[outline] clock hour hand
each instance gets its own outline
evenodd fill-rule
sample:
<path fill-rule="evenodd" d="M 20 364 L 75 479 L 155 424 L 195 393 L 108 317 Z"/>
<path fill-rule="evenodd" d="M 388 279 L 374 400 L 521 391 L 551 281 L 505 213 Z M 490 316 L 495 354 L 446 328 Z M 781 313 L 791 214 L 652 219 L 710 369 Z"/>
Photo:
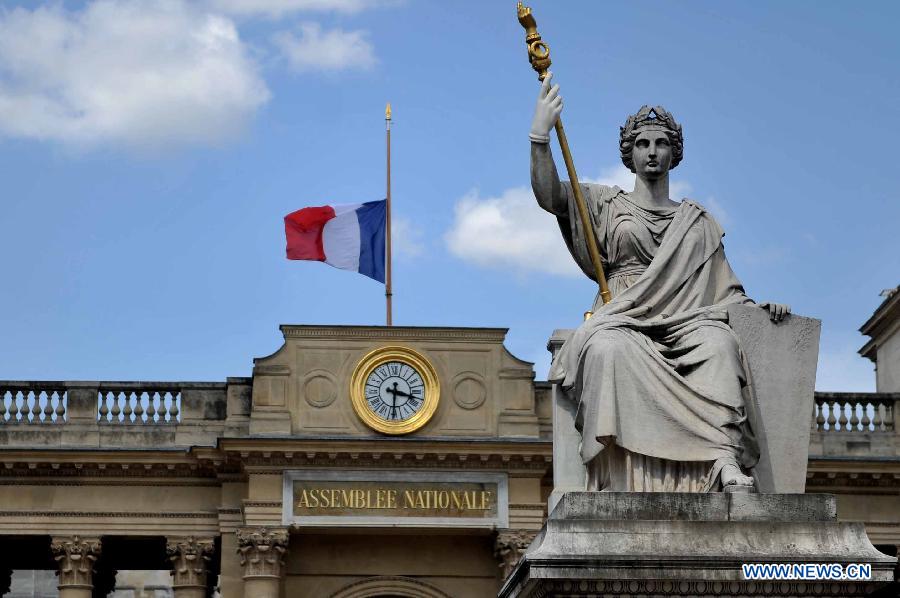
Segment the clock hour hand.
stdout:
<path fill-rule="evenodd" d="M 397 396 L 400 396 L 408 398 L 412 398 L 413 396 L 401 390 L 399 390 L 397 382 L 394 382 L 392 388 L 385 389 L 385 392 L 390 393 L 394 399 L 395 404 Z"/>

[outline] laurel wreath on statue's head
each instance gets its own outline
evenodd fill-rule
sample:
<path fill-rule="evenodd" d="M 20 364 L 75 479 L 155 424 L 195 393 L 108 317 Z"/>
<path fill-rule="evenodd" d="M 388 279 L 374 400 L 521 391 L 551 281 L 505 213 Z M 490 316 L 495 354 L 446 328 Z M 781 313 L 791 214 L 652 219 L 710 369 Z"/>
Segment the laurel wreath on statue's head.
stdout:
<path fill-rule="evenodd" d="M 644 104 L 637 113 L 629 116 L 624 126 L 620 127 L 620 150 L 621 158 L 625 166 L 633 172 L 635 171 L 632 156 L 632 152 L 635 140 L 642 130 L 651 126 L 663 130 L 669 139 L 672 149 L 672 160 L 670 169 L 674 169 L 681 161 L 683 157 L 683 135 L 681 125 L 677 123 L 672 115 L 661 106 L 651 107 Z"/>

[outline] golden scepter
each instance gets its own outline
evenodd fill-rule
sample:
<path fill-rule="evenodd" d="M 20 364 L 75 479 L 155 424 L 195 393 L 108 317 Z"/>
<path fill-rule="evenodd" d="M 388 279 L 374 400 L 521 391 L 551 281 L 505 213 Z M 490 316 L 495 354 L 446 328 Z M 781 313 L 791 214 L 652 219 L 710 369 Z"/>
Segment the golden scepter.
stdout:
<path fill-rule="evenodd" d="M 576 205 L 581 221 L 587 247 L 594 269 L 596 281 L 599 285 L 601 298 L 604 304 L 608 303 L 611 299 L 606 279 L 601 262 L 599 250 L 592 224 L 577 176 L 565 133 L 561 117 L 556 120 L 555 128 L 574 195 Z M 526 39 L 529 61 L 533 68 L 538 74 L 539 81 L 543 81 L 546 76 L 551 63 L 549 46 L 543 41 L 537 30 L 536 22 L 531 13 L 531 9 L 518 2 L 517 9 L 519 23 L 526 29 Z"/>

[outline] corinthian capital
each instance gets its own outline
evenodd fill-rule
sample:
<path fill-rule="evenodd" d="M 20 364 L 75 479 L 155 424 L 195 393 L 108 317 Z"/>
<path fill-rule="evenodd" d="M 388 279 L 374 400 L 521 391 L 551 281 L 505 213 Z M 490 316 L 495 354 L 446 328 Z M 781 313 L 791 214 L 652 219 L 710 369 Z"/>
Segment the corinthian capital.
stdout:
<path fill-rule="evenodd" d="M 259 527 L 257 528 L 241 528 L 237 531 L 238 551 L 244 571 L 243 577 L 273 577 L 278 578 L 282 576 L 284 562 L 283 558 L 288 546 L 289 536 L 287 528 L 271 528 Z"/>
<path fill-rule="evenodd" d="M 205 588 L 207 579 L 207 565 L 214 550 L 214 540 L 210 538 L 180 537 L 174 538 L 169 537 L 167 541 L 166 552 L 172 564 L 173 587 L 194 587 Z"/>
<path fill-rule="evenodd" d="M 51 550 L 55 559 L 59 564 L 58 574 L 59 580 L 59 586 L 91 588 L 93 583 L 93 567 L 94 563 L 100 555 L 101 546 L 100 539 L 95 537 L 85 538 L 75 535 L 76 536 L 56 537 L 52 538 L 51 545 Z"/>

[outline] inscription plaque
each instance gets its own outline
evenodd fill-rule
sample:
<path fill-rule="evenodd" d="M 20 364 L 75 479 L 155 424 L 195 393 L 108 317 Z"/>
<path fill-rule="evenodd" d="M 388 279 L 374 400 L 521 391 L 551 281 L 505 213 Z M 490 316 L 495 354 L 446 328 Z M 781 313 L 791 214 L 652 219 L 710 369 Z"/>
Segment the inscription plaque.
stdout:
<path fill-rule="evenodd" d="M 508 523 L 508 488 L 506 474 L 470 472 L 416 472 L 392 470 L 368 471 L 286 471 L 284 475 L 283 523 L 301 526 L 324 526 L 507 527 Z"/>

